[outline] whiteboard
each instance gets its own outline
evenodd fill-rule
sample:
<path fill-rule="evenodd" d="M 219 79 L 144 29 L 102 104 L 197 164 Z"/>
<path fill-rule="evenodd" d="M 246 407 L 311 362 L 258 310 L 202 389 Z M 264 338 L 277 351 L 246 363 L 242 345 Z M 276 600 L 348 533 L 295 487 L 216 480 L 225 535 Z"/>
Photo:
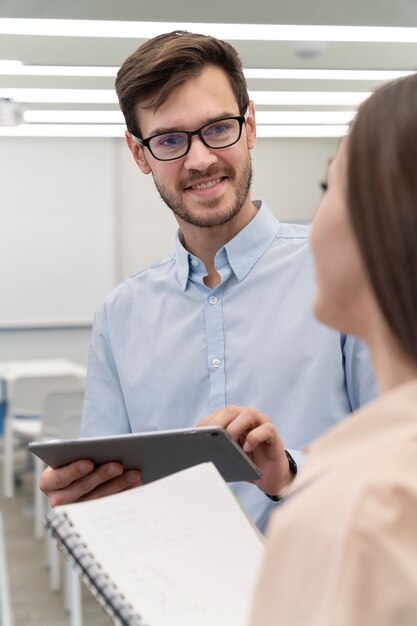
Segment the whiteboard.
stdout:
<path fill-rule="evenodd" d="M 0 328 L 9 328 L 87 325 L 91 323 L 96 306 L 116 282 L 114 203 L 115 198 L 114 139 L 54 138 L 0 138 L 0 145 Z"/>

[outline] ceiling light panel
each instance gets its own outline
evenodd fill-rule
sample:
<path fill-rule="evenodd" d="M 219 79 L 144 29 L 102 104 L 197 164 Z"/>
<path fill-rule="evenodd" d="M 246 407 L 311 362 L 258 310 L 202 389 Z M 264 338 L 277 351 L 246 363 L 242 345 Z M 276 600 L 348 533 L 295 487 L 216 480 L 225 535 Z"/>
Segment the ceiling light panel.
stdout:
<path fill-rule="evenodd" d="M 0 127 L 0 136 L 7 137 L 69 137 L 73 138 L 78 137 L 124 137 L 125 129 L 124 125 L 78 124 L 24 124 L 16 127 Z M 293 138 L 297 137 L 312 138 L 337 138 L 343 136 L 348 131 L 348 126 L 344 125 L 316 125 L 312 126 L 306 125 L 294 125 L 290 126 L 282 125 L 261 125 L 258 128 L 257 136 L 263 138 Z"/>
<path fill-rule="evenodd" d="M 25 65 L 21 62 L 14 61 L 9 62 L 0 60 L 0 75 L 29 76 L 45 76 L 68 77 L 115 77 L 119 68 L 115 67 L 103 67 L 97 66 L 93 67 L 85 66 L 67 66 Z"/>
<path fill-rule="evenodd" d="M 322 63 L 323 69 L 300 67 L 291 69 L 292 57 L 277 55 L 286 68 L 265 68 L 274 57 L 270 54 L 259 58 L 243 71 L 251 87 L 250 94 L 257 108 L 258 137 L 339 137 L 345 134 L 357 108 L 378 85 L 413 73 L 410 54 L 394 57 L 399 45 L 388 48 L 384 46 L 367 46 L 366 50 L 384 50 L 382 64 L 367 53 L 359 57 L 368 59 L 368 70 L 357 58 L 363 48 L 349 44 L 353 42 L 417 44 L 417 28 L 254 24 L 219 24 L 195 23 L 28 19 L 0 18 L 0 34 L 11 35 L 6 41 L 19 40 L 15 35 L 36 35 L 38 39 L 21 38 L 22 43 L 28 41 L 34 49 L 46 42 L 56 50 L 59 42 L 51 37 L 61 37 L 71 51 L 77 48 L 71 37 L 86 38 L 78 41 L 78 47 L 90 46 L 87 37 L 147 39 L 164 32 L 181 29 L 213 35 L 224 39 L 241 41 L 236 47 L 251 48 L 243 41 L 282 42 L 280 50 L 291 50 L 297 46 L 326 46 L 328 42 L 348 42 L 331 48 L 338 51 L 346 49 L 344 62 L 336 62 L 334 55 Z M 118 69 L 116 65 L 124 55 L 110 54 L 105 57 L 82 53 L 78 56 L 29 56 L 19 53 L 19 47 L 4 46 L 14 59 L 25 58 L 26 66 L 19 60 L 0 60 L 0 98 L 9 98 L 25 109 L 23 125 L 10 129 L 2 128 L 0 134 L 14 136 L 37 136 L 122 137 L 126 128 L 113 85 Z M 309 65 L 308 60 L 297 59 L 297 65 Z M 127 45 L 122 41 L 113 41 L 112 47 Z M 106 66 L 93 65 L 102 59 Z M 63 65 L 50 65 L 61 60 Z M 65 66 L 65 61 L 78 64 Z M 385 62 L 391 69 L 384 69 Z M 32 89 L 27 86 L 44 88 Z"/>
<path fill-rule="evenodd" d="M 29 109 L 24 112 L 24 118 L 25 122 L 35 124 L 126 124 L 122 112 L 115 109 L 111 111 L 95 110 L 43 110 Z M 345 125 L 350 123 L 355 115 L 355 111 L 256 111 L 256 120 L 258 125 L 275 125 L 279 124 L 283 125 L 304 124 L 327 124 Z"/>
<path fill-rule="evenodd" d="M 28 123 L 79 124 L 125 124 L 123 114 L 118 110 L 107 111 L 101 110 L 33 110 L 29 109 L 24 112 L 24 120 Z"/>
<path fill-rule="evenodd" d="M 417 43 L 417 28 L 405 27 L 330 26 L 326 25 L 293 25 L 194 23 L 178 22 L 146 22 L 91 20 L 35 19 L 0 18 L 0 34 L 82 37 L 93 37 L 146 39 L 165 32 L 184 29 L 231 40 L 288 41 L 358 42 L 405 43 Z"/>
<path fill-rule="evenodd" d="M 357 70 L 309 69 L 274 69 L 243 69 L 246 79 L 296 80 L 326 80 L 379 81 L 385 81 L 399 79 L 415 72 L 407 70 L 402 71 L 398 70 Z"/>
<path fill-rule="evenodd" d="M 0 90 L 0 97 L 12 99 L 18 102 L 27 103 L 40 103 L 113 104 L 117 104 L 118 100 L 114 90 L 96 89 L 40 89 L 6 88 Z M 339 106 L 356 106 L 369 96 L 371 92 L 333 92 L 295 91 L 291 92 L 285 91 L 251 91 L 249 95 L 256 105 L 301 105 L 305 106 L 312 105 Z"/>
<path fill-rule="evenodd" d="M 357 106 L 370 96 L 370 92 L 332 92 L 322 91 L 318 92 L 310 91 L 250 91 L 249 95 L 256 105 L 270 105 L 291 106 L 296 105 L 307 106 L 311 105 L 330 106 Z"/>
<path fill-rule="evenodd" d="M 288 80 L 310 80 L 383 81 L 394 80 L 415 73 L 409 70 L 356 70 L 312 69 L 244 68 L 244 74 L 247 79 Z M 115 78 L 119 67 L 90 66 L 70 66 L 56 65 L 52 66 L 42 65 L 25 65 L 20 61 L 0 60 L 0 75 L 29 76 L 93 77 L 104 77 Z"/>
<path fill-rule="evenodd" d="M 331 124 L 342 125 L 347 125 L 352 121 L 356 113 L 355 111 L 256 111 L 256 119 L 257 125 L 284 125 L 305 124 L 309 125 L 314 124 L 322 124 L 327 125 Z"/>
<path fill-rule="evenodd" d="M 28 103 L 48 103 L 97 104 L 115 104 L 119 102 L 113 89 L 106 90 L 96 89 L 36 89 L 14 88 L 0 89 L 0 98 L 9 98 L 19 102 Z"/>

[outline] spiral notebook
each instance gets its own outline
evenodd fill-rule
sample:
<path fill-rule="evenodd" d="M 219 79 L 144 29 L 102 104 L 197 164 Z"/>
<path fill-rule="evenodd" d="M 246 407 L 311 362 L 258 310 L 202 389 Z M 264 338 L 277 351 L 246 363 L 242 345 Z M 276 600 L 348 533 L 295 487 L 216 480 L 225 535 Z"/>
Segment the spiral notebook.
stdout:
<path fill-rule="evenodd" d="M 92 592 L 118 626 L 246 626 L 249 618 L 252 595 L 264 549 L 262 537 L 249 520 L 213 463 L 203 463 L 140 487 L 100 499 L 55 507 L 47 517 L 47 525 Z"/>

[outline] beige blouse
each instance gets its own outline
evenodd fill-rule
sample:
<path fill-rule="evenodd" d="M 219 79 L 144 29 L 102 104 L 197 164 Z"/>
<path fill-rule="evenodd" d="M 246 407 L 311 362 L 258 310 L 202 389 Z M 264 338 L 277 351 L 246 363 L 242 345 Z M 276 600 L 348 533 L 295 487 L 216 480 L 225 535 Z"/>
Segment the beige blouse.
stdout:
<path fill-rule="evenodd" d="M 287 501 L 277 507 L 267 531 L 268 545 L 256 592 L 250 624 L 256 626 L 417 626 L 417 380 L 396 388 L 341 423 L 310 446 L 305 467 L 291 486 Z"/>

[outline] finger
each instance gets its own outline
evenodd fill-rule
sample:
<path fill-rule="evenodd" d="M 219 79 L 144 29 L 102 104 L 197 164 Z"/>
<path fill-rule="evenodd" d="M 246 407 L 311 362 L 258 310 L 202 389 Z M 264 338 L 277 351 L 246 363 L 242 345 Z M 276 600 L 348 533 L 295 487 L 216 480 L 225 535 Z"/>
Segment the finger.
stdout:
<path fill-rule="evenodd" d="M 226 427 L 229 435 L 237 441 L 242 439 L 242 445 L 248 434 L 255 428 L 264 423 L 270 423 L 269 418 L 255 409 L 250 407 L 248 408 L 241 409 L 240 413 L 232 419 L 230 419 Z"/>
<path fill-rule="evenodd" d="M 93 491 L 100 485 L 122 475 L 123 473 L 123 466 L 119 463 L 113 462 L 101 465 L 97 467 L 91 472 L 84 476 L 75 480 L 65 488 L 52 491 L 48 493 L 50 502 L 53 507 L 59 505 L 77 501 L 87 494 Z"/>
<path fill-rule="evenodd" d="M 253 429 L 247 434 L 243 448 L 244 451 L 248 453 L 253 452 L 260 444 L 266 445 L 271 447 L 283 448 L 282 441 L 272 423 L 268 421 Z"/>
<path fill-rule="evenodd" d="M 60 468 L 54 469 L 50 467 L 46 468 L 40 479 L 39 486 L 42 491 L 47 495 L 52 491 L 63 489 L 67 487 L 76 480 L 84 476 L 93 471 L 95 465 L 89 460 L 80 460 Z"/>
<path fill-rule="evenodd" d="M 204 426 L 217 425 L 225 428 L 245 409 L 242 407 L 233 405 L 229 405 L 229 406 L 219 409 L 210 414 L 207 418 L 199 422 L 199 426 Z"/>
<path fill-rule="evenodd" d="M 218 420 L 220 414 L 226 409 L 222 408 L 219 408 L 221 409 L 217 409 L 211 413 L 205 418 L 201 420 L 197 423 L 197 426 L 201 427 L 201 426 L 218 425 L 217 419 Z"/>
<path fill-rule="evenodd" d="M 135 470 L 131 470 L 123 473 L 121 476 L 103 483 L 93 490 L 80 498 L 79 501 L 84 501 L 107 496 L 139 486 L 141 483 L 141 473 Z"/>

